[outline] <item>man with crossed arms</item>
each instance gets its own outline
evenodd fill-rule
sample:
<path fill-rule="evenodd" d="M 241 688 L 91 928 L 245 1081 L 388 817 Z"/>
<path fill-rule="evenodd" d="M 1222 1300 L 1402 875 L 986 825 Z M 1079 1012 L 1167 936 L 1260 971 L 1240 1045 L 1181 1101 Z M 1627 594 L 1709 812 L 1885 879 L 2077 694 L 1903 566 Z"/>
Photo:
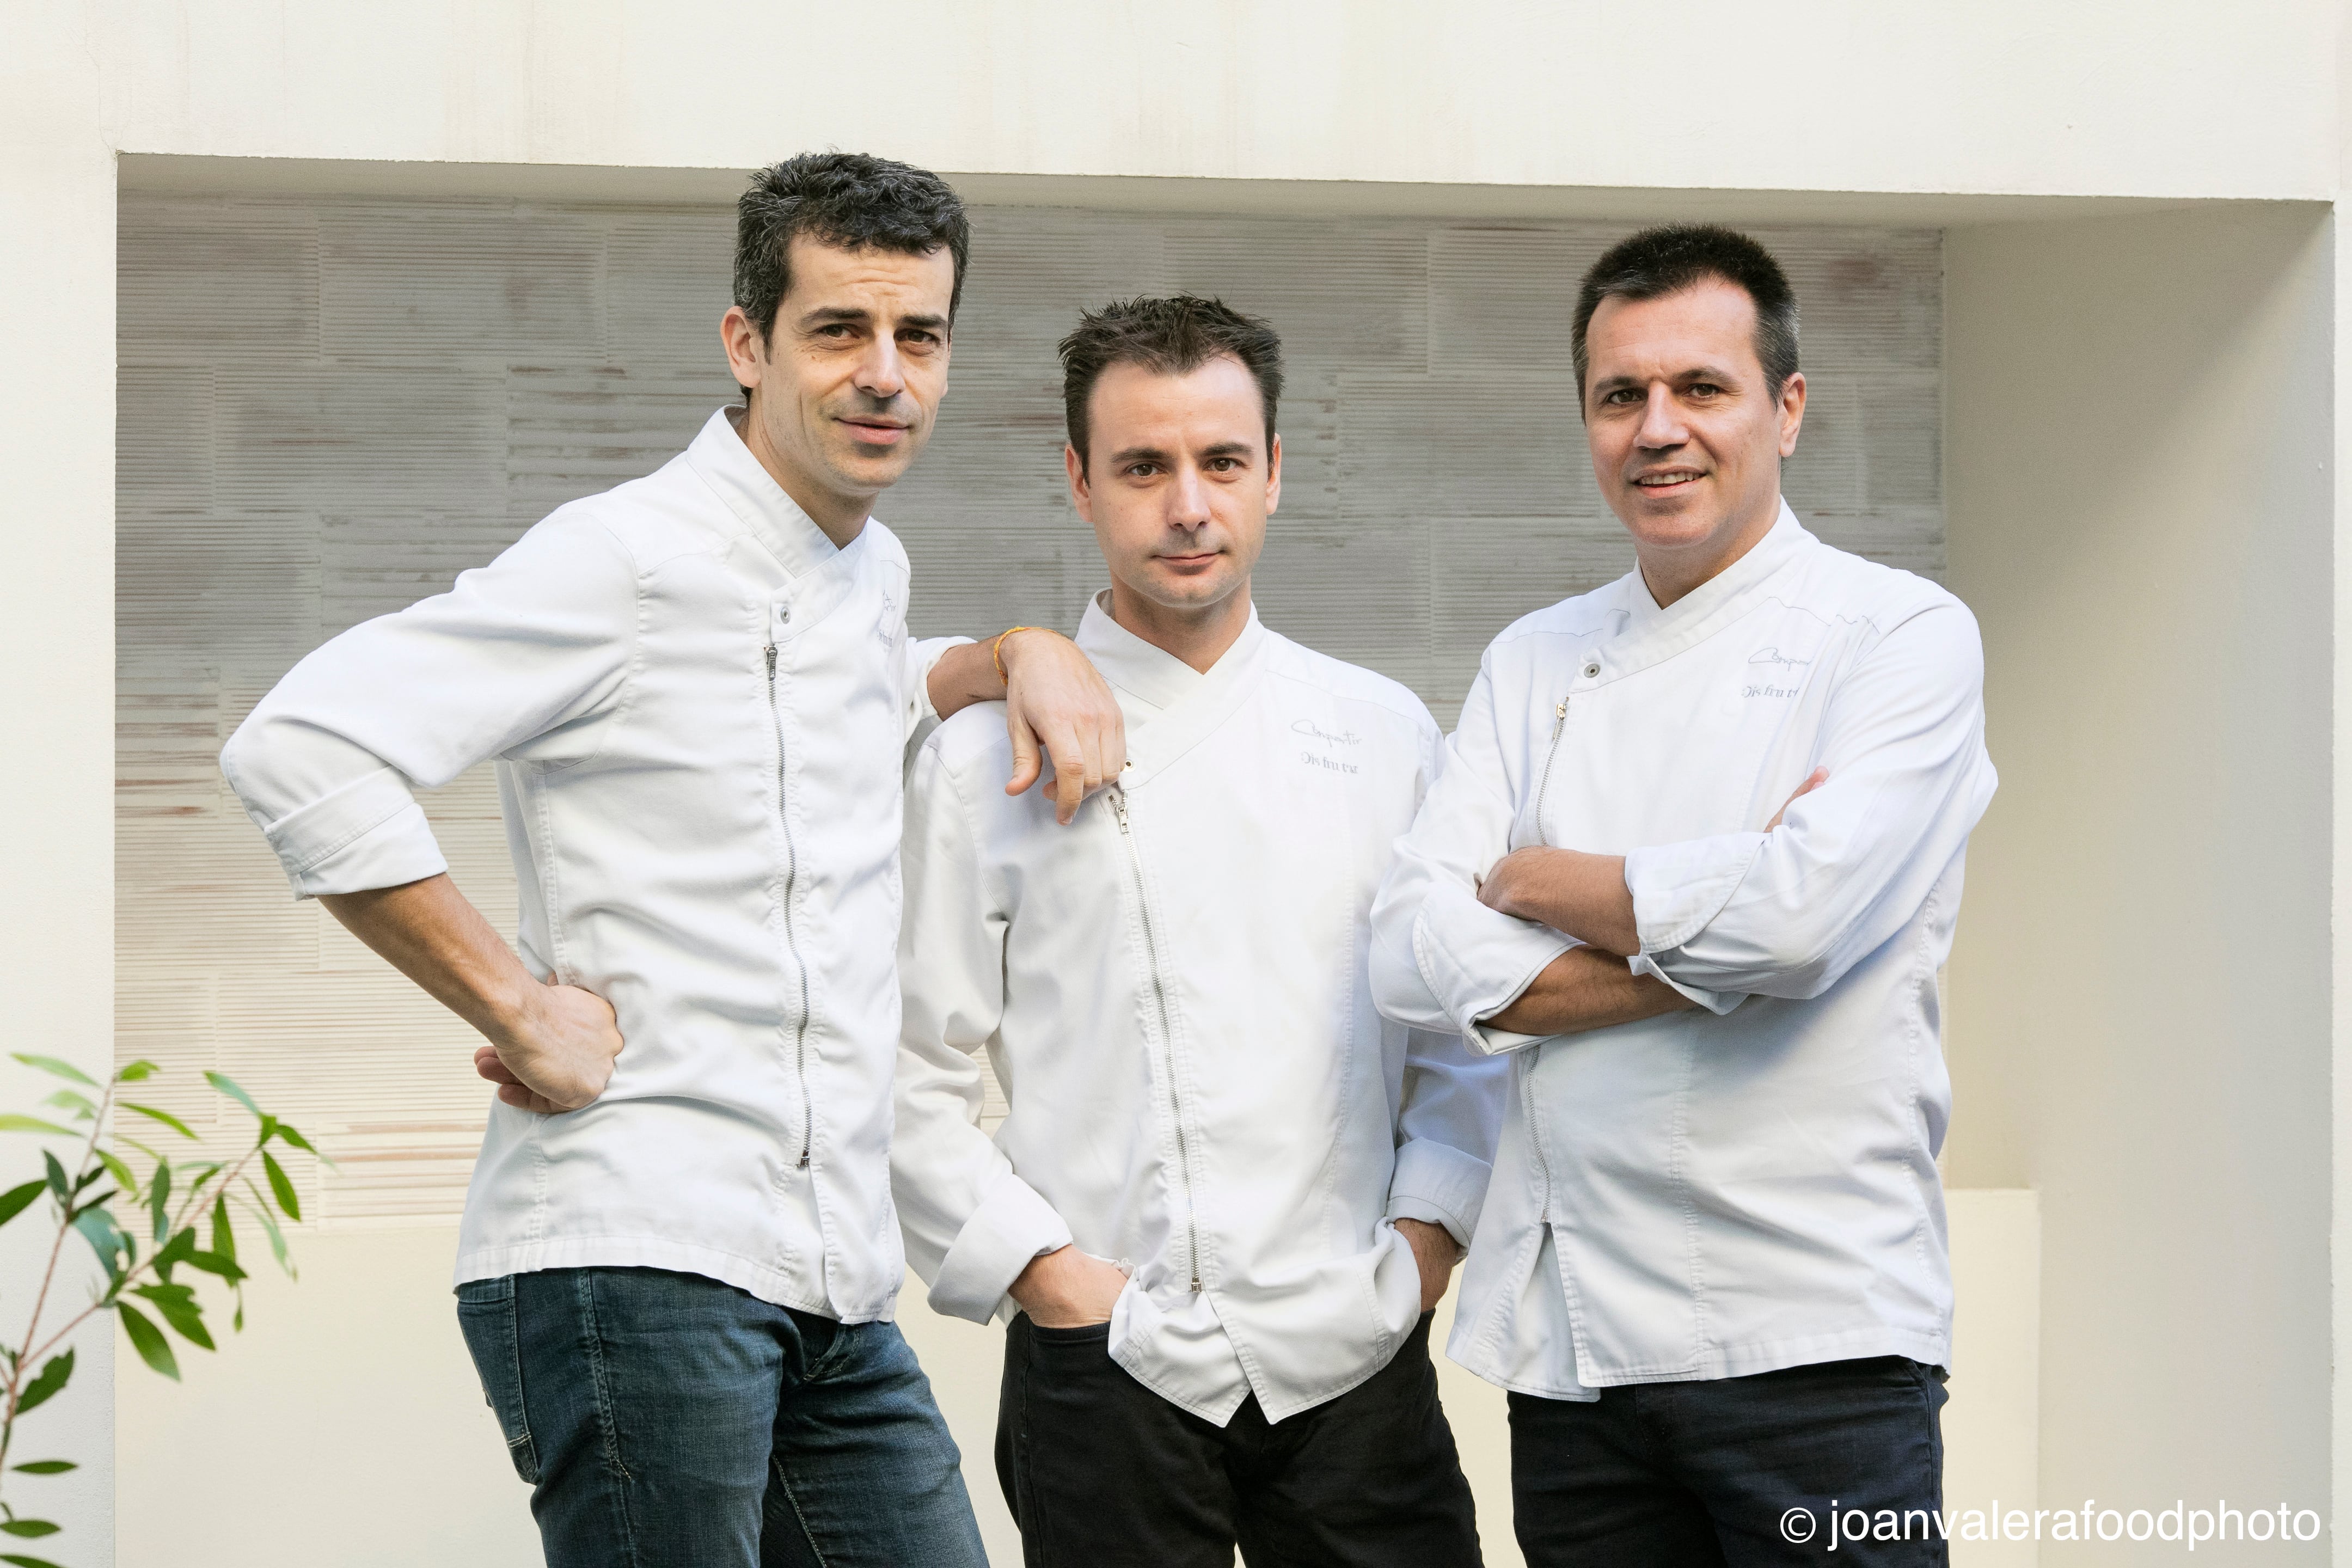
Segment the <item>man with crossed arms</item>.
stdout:
<path fill-rule="evenodd" d="M 892 1164 L 909 1258 L 944 1313 L 1009 1320 L 997 1463 L 1032 1568 L 1229 1568 L 1236 1543 L 1248 1563 L 1451 1568 L 1479 1562 L 1474 1516 L 1427 1353 L 1428 1315 L 1480 1210 L 1502 1075 L 1451 1035 L 1384 1023 L 1369 992 L 1370 900 L 1442 754 L 1437 730 L 1419 700 L 1395 682 L 1310 652 L 1260 624 L 1249 579 L 1280 490 L 1279 347 L 1272 330 L 1213 300 L 1136 300 L 1089 316 L 1064 344 L 1070 488 L 1103 549 L 1112 584 L 1087 610 L 1076 641 L 1110 682 L 1127 721 L 1129 767 L 1066 831 L 1034 801 L 1004 795 L 1005 726 L 982 707 L 948 720 L 919 751 L 907 792 L 904 1039 Z M 984 1047 L 1010 1100 L 993 1142 L 978 1129 Z"/>
<path fill-rule="evenodd" d="M 1939 1563 L 1940 1426 L 1953 1309 L 1937 1159 L 1949 1108 L 1936 983 L 1958 913 L 1965 844 L 1996 785 L 1983 742 L 1981 648 L 1969 610 L 1935 584 L 1829 548 L 1803 529 L 1780 498 L 1780 462 L 1795 451 L 1805 403 L 1794 298 L 1776 261 L 1752 240 L 1720 229 L 1681 227 L 1640 233 L 1603 255 L 1584 279 L 1570 337 L 1598 487 L 1633 537 L 1638 569 L 1615 584 L 1520 619 L 1489 647 L 1433 787 L 1375 908 L 1374 986 L 1390 1017 L 1424 1028 L 1454 1027 L 1517 1065 L 1517 1080 L 1448 1350 L 1511 1395 L 1516 1533 L 1535 1568 L 1816 1563 L 1821 1547 L 1782 1521 L 1859 1507 L 1874 1522 L 1869 1539 L 1839 1542 L 1840 1562 Z"/>

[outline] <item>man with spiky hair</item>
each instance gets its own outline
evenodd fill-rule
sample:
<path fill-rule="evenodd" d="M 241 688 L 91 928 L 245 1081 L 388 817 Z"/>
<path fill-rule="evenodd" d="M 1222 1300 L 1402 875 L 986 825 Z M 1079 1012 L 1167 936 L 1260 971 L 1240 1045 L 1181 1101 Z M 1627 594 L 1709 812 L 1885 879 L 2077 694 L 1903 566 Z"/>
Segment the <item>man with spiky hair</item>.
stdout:
<path fill-rule="evenodd" d="M 1131 763 L 1067 831 L 992 784 L 1009 763 L 1001 722 L 977 709 L 945 722 L 919 752 L 909 781 L 901 976 L 906 996 L 894 1175 L 911 1260 L 943 1313 L 1008 1321 L 996 1463 L 1032 1568 L 1230 1568 L 1236 1546 L 1250 1564 L 1466 1568 L 1480 1561 L 1471 1500 L 1434 1384 L 1428 1318 L 1479 1215 L 1503 1075 L 1444 1030 L 1424 1034 L 1379 1018 L 1366 970 L 1370 901 L 1441 755 L 1436 725 L 1404 687 L 1296 645 L 1258 621 L 1249 584 L 1281 487 L 1279 342 L 1270 327 L 1212 300 L 1132 300 L 1088 315 L 1063 344 L 1070 492 L 1101 546 L 1110 579 L 1076 633 L 1126 713 Z M 979 1128 L 985 1048 L 1010 1109 L 992 1140 Z"/>
<path fill-rule="evenodd" d="M 1453 1028 L 1517 1068 L 1517 1083 L 1448 1349 L 1459 1362 L 1510 1391 L 1516 1533 L 1536 1568 L 1813 1563 L 1832 1540 L 1842 1563 L 1941 1563 L 1939 1424 L 1953 1309 L 1937 1159 L 1950 1104 L 1938 1039 L 1937 973 L 1954 935 L 1967 840 L 1997 784 L 1984 744 L 1981 647 L 1970 612 L 1940 586 L 1829 547 L 1802 528 L 1780 492 L 1805 410 L 1795 297 L 1777 261 L 1752 238 L 1711 226 L 1641 232 L 1603 254 L 1584 279 L 1570 335 L 1594 476 L 1634 543 L 1633 574 L 1517 621 L 1490 645 L 1433 789 L 1374 910 L 1373 985 L 1387 1016 L 1424 1028 Z M 1832 1506 L 1870 1521 L 1861 1539 L 1821 1518 Z"/>
<path fill-rule="evenodd" d="M 720 330 L 745 405 L 714 412 L 685 453 L 650 476 L 562 507 L 449 593 L 350 630 L 307 658 L 265 699 L 228 743 L 222 765 L 294 884 L 485 1036 L 475 1066 L 499 1087 L 465 1211 L 457 1271 L 459 1320 L 553 1564 L 751 1568 L 755 1563 L 978 1568 L 984 1563 L 953 1445 L 891 1313 L 903 1267 L 887 1175 L 898 1026 L 896 879 L 904 750 L 920 721 L 990 699 L 1006 702 L 1008 791 L 1034 784 L 1049 753 L 1062 820 L 1124 761 L 1118 707 L 1069 640 L 1034 629 L 982 643 L 909 640 L 908 557 L 869 509 L 925 445 L 943 392 L 969 228 L 955 194 L 929 173 L 857 153 L 798 156 L 758 174 L 741 201 L 735 301 Z M 495 758 L 520 895 L 520 959 L 457 889 L 412 793 Z"/>

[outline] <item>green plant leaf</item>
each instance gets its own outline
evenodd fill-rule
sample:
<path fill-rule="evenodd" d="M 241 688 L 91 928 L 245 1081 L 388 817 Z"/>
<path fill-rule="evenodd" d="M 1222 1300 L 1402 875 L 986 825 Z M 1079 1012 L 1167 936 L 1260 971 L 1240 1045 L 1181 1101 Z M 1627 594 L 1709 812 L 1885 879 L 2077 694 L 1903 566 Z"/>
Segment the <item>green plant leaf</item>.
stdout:
<path fill-rule="evenodd" d="M 86 1201 L 79 1202 L 72 1206 L 68 1218 L 79 1215 L 85 1209 L 102 1208 L 121 1194 L 116 1189 L 109 1189 Z"/>
<path fill-rule="evenodd" d="M 269 1185 L 279 1205 L 288 1217 L 299 1223 L 300 1218 L 299 1201 L 292 1184 L 273 1156 L 265 1151 L 262 1154 L 264 1168 Z"/>
<path fill-rule="evenodd" d="M 253 1199 L 252 1211 L 263 1226 L 270 1242 L 276 1259 L 290 1279 L 298 1276 L 290 1261 L 282 1233 L 266 1203 L 248 1177 L 245 1184 Z"/>
<path fill-rule="evenodd" d="M 122 1108 L 152 1119 L 172 1129 L 192 1141 L 196 1140 L 198 1135 L 178 1118 L 167 1112 L 146 1106 L 124 1100 L 120 1102 Z"/>
<path fill-rule="evenodd" d="M 215 1089 L 235 1099 L 258 1118 L 264 1115 L 249 1094 L 226 1075 L 208 1069 L 204 1075 Z"/>
<path fill-rule="evenodd" d="M 216 1348 L 207 1329 L 202 1321 L 202 1310 L 191 1287 L 184 1285 L 154 1285 L 136 1288 L 131 1292 L 152 1304 L 170 1327 L 189 1341 L 209 1351 Z"/>
<path fill-rule="evenodd" d="M 152 1217 L 153 1238 L 160 1247 L 170 1235 L 168 1205 L 172 1190 L 172 1169 L 168 1163 L 157 1166 L 148 1201 Z"/>
<path fill-rule="evenodd" d="M 75 1366 L 75 1352 L 71 1349 L 49 1359 L 22 1391 L 16 1411 L 18 1417 L 51 1398 L 67 1385 Z"/>
<path fill-rule="evenodd" d="M 61 1204 L 69 1204 L 71 1194 L 68 1182 L 62 1166 L 53 1152 L 44 1150 L 43 1154 L 48 1188 L 58 1199 Z"/>
<path fill-rule="evenodd" d="M 191 1250 L 177 1260 L 200 1270 L 211 1273 L 234 1285 L 247 1278 L 247 1273 L 232 1259 L 223 1258 L 215 1252 Z"/>
<path fill-rule="evenodd" d="M 58 1532 L 61 1527 L 52 1522 L 37 1520 L 25 1519 L 9 1521 L 0 1524 L 0 1531 L 22 1538 L 39 1538 Z"/>
<path fill-rule="evenodd" d="M 0 1225 L 4 1225 L 21 1212 L 48 1188 L 45 1180 L 34 1180 L 0 1194 Z"/>
<path fill-rule="evenodd" d="M 280 1140 L 308 1153 L 330 1169 L 339 1169 L 334 1160 L 315 1147 L 308 1139 L 293 1127 L 280 1123 L 276 1130 Z"/>
<path fill-rule="evenodd" d="M 126 1333 L 143 1360 L 153 1370 L 176 1381 L 180 1379 L 178 1364 L 167 1340 L 152 1322 L 128 1303 L 118 1301 L 115 1307 Z"/>
<path fill-rule="evenodd" d="M 49 1561 L 18 1553 L 0 1553 L 0 1563 L 10 1564 L 15 1568 L 59 1568 L 59 1565 Z"/>
<path fill-rule="evenodd" d="M 82 1136 L 69 1129 L 36 1118 L 17 1113 L 0 1113 L 0 1132 L 14 1131 L 24 1131 L 77 1139 Z"/>
<path fill-rule="evenodd" d="M 135 1256 L 133 1245 L 104 1207 L 94 1205 L 84 1209 L 76 1215 L 71 1222 L 73 1228 L 82 1235 L 91 1247 L 109 1275 L 110 1284 L 119 1282 L 127 1265 Z"/>
<path fill-rule="evenodd" d="M 54 1057 L 19 1053 L 10 1053 L 16 1060 L 47 1073 L 90 1087 L 99 1087 L 96 1081 L 70 1064 Z"/>
<path fill-rule="evenodd" d="M 119 1123 L 112 1139 L 114 1142 L 132 1149 L 155 1162 L 163 1163 L 166 1157 L 155 1149 L 123 1133 Z"/>
<path fill-rule="evenodd" d="M 121 1068 L 112 1077 L 115 1083 L 140 1081 L 155 1075 L 163 1070 L 150 1060 L 141 1059 Z"/>
<path fill-rule="evenodd" d="M 92 1151 L 105 1170 L 113 1176 L 124 1190 L 135 1192 L 139 1184 L 133 1172 L 119 1157 L 102 1148 Z"/>
<path fill-rule="evenodd" d="M 236 1258 L 236 1245 L 225 1190 L 216 1195 L 212 1214 L 212 1253 L 234 1264 Z"/>
<path fill-rule="evenodd" d="M 88 1098 L 74 1090 L 62 1089 L 48 1097 L 41 1103 L 73 1111 L 77 1121 L 95 1120 L 98 1109 Z"/>
<path fill-rule="evenodd" d="M 35 1475 L 47 1475 L 69 1472 L 79 1468 L 75 1462 L 60 1460 L 26 1462 L 11 1467 L 16 1471 Z"/>
<path fill-rule="evenodd" d="M 163 1243 L 153 1259 L 153 1266 L 158 1275 L 166 1285 L 171 1283 L 171 1272 L 178 1264 L 193 1260 L 195 1251 L 195 1233 L 193 1226 L 184 1227 Z"/>

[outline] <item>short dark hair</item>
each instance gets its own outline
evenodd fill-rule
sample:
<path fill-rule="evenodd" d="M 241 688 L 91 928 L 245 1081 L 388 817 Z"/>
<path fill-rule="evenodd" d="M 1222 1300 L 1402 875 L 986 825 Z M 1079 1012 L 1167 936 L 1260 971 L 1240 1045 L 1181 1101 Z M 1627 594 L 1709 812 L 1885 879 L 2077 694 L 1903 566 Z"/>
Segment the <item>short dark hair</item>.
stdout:
<path fill-rule="evenodd" d="M 1266 321 L 1234 310 L 1220 300 L 1180 295 L 1115 301 L 1083 316 L 1079 326 L 1060 342 L 1068 439 L 1087 471 L 1090 394 L 1103 373 L 1116 363 L 1134 363 L 1159 374 L 1186 374 L 1221 355 L 1236 359 L 1254 377 L 1261 393 L 1267 449 L 1272 449 L 1283 376 L 1280 337 Z"/>
<path fill-rule="evenodd" d="M 1714 225 L 1677 225 L 1653 227 L 1635 233 L 1609 248 L 1584 275 L 1572 322 L 1572 356 L 1581 407 L 1590 365 L 1587 333 L 1591 316 L 1605 299 L 1649 300 L 1677 292 L 1709 279 L 1718 279 L 1747 291 L 1756 307 L 1755 352 L 1774 396 L 1799 370 L 1799 311 L 1796 299 L 1779 263 L 1764 247 L 1748 236 Z"/>
<path fill-rule="evenodd" d="M 850 249 L 877 248 L 923 256 L 945 247 L 954 261 L 950 320 L 958 306 L 969 253 L 970 224 L 960 198 L 936 174 L 866 154 L 828 152 L 799 154 L 757 173 L 740 200 L 733 295 L 763 342 L 768 338 L 782 300 L 790 289 L 789 247 L 795 235 Z"/>

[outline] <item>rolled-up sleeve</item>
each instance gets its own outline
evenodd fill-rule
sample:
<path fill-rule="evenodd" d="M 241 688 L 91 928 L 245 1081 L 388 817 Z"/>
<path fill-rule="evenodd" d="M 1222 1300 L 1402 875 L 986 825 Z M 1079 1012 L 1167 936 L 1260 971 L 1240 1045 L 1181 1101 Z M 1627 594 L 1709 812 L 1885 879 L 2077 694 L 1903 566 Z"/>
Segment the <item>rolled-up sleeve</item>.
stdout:
<path fill-rule="evenodd" d="M 910 769 L 901 864 L 905 892 L 900 940 L 902 1034 L 895 1077 L 896 1122 L 891 1150 L 891 1178 L 909 1265 L 930 1285 L 929 1304 L 941 1313 L 983 1322 L 1010 1307 L 1009 1288 L 1033 1258 L 1070 1244 L 1072 1233 L 1050 1204 L 1015 1173 L 1009 1160 L 978 1125 L 985 1094 L 978 1053 L 996 1034 L 1003 1011 L 1003 950 L 1010 918 L 982 868 L 971 820 L 936 744 L 926 743 Z"/>
<path fill-rule="evenodd" d="M 1909 921 L 1982 816 L 1998 783 L 1983 739 L 1982 658 L 1978 628 L 1967 608 L 1948 600 L 1902 621 L 1860 658 L 1830 698 L 1813 765 L 1829 769 L 1827 783 L 1792 804 L 1772 831 L 1731 833 L 1631 851 L 1624 861 L 1644 966 L 1678 985 L 1707 992 L 1806 999 L 1819 995 Z"/>
<path fill-rule="evenodd" d="M 1444 767 L 1424 798 L 1373 906 L 1371 980 L 1375 999 L 1384 1016 L 1412 1027 L 1464 1036 L 1483 1049 L 1508 1048 L 1525 1037 L 1490 1037 L 1479 1022 L 1509 1005 L 1559 955 L 1578 944 L 1555 931 L 1490 910 L 1475 896 L 1479 881 L 1507 851 L 1516 806 L 1500 745 L 1491 670 L 1483 661 L 1455 731 L 1446 742 Z"/>
<path fill-rule="evenodd" d="M 451 592 L 349 629 L 300 661 L 256 708 L 229 741 L 220 762 L 229 783 L 272 847 L 298 896 L 345 893 L 404 884 L 447 868 L 414 791 L 446 784 L 469 767 L 566 726 L 583 752 L 594 744 L 594 719 L 614 710 L 634 652 L 637 578 L 632 557 L 604 527 L 562 512 L 535 528 L 489 565 L 462 574 Z"/>
<path fill-rule="evenodd" d="M 971 643 L 974 639 L 960 637 L 902 640 L 904 650 L 901 679 L 904 704 L 904 731 L 908 740 L 918 742 L 928 737 L 928 727 L 940 718 L 928 687 L 930 676 L 941 659 L 954 647 Z"/>

